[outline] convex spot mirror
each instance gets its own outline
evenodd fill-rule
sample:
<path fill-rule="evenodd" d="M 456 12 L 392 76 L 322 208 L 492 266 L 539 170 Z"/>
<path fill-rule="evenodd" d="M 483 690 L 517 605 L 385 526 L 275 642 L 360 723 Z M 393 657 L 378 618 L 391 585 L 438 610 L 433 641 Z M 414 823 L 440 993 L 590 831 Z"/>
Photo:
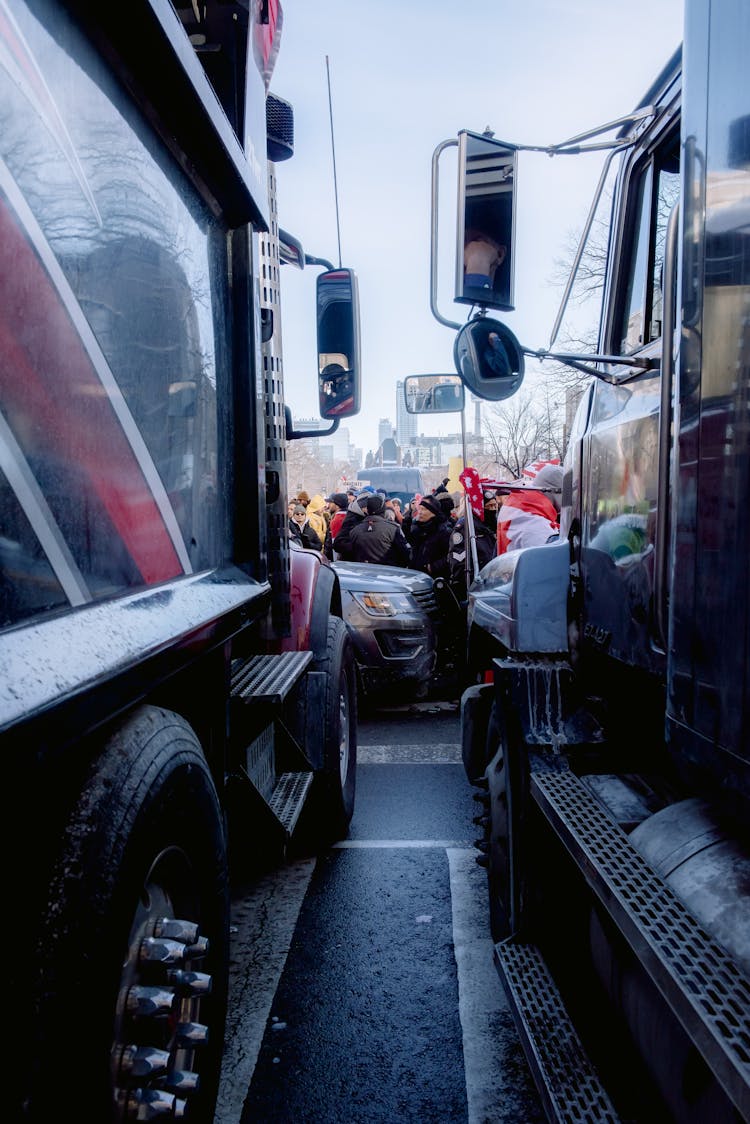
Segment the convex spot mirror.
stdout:
<path fill-rule="evenodd" d="M 455 300 L 460 303 L 476 304 L 496 309 L 509 310 L 514 309 L 515 227 L 515 192 L 517 165 L 517 151 L 515 147 L 486 135 L 480 135 L 463 130 L 458 135 L 458 205 Z"/>
<path fill-rule="evenodd" d="M 510 329 L 498 321 L 487 317 L 476 317 L 463 326 L 457 334 L 454 345 L 454 359 L 458 373 L 468 390 L 481 399 L 499 401 L 509 398 L 520 388 L 524 377 L 524 357 L 520 344 Z"/>
<path fill-rule="evenodd" d="M 404 382 L 404 392 L 406 411 L 411 414 L 425 414 L 459 412 L 464 410 L 464 389 L 460 378 L 456 375 L 447 375 L 446 374 L 408 376 Z"/>
<path fill-rule="evenodd" d="M 360 325 L 357 277 L 351 269 L 338 268 L 318 275 L 316 291 L 317 301 L 317 324 L 319 411 L 322 418 L 333 419 L 351 417 L 359 412 L 361 399 Z"/>

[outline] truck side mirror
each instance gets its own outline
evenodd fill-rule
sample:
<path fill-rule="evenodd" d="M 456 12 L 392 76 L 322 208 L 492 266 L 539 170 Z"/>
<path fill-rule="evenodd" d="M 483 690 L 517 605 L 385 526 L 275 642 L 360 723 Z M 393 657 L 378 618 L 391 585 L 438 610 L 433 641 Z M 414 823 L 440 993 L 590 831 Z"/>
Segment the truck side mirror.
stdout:
<path fill-rule="evenodd" d="M 454 359 L 457 370 L 465 386 L 478 397 L 486 400 L 499 401 L 509 398 L 520 388 L 524 377 L 524 358 L 522 348 L 513 333 L 505 325 L 494 319 L 481 316 L 466 323 L 457 334 L 454 344 Z"/>
<path fill-rule="evenodd" d="M 358 289 L 356 276 L 351 269 L 338 268 L 318 275 L 316 284 L 319 405 L 320 416 L 327 419 L 338 419 L 353 416 L 360 411 L 361 391 L 360 335 Z"/>
<path fill-rule="evenodd" d="M 406 411 L 412 414 L 427 414 L 463 411 L 465 398 L 463 384 L 457 375 L 444 374 L 407 376 L 404 382 L 404 396 Z"/>
<path fill-rule="evenodd" d="M 463 130 L 458 135 L 458 205 L 455 301 L 506 310 L 513 310 L 515 254 L 514 249 L 517 151 L 514 146 L 494 140 L 490 135 L 479 135 Z"/>

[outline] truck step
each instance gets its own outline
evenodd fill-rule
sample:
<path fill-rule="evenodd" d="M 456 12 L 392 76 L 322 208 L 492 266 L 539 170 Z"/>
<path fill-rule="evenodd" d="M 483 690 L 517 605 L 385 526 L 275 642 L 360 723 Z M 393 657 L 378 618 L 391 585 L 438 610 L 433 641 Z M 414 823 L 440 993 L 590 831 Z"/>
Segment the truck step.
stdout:
<path fill-rule="evenodd" d="M 271 809 L 291 837 L 305 802 L 314 774 L 308 770 L 303 772 L 288 772 L 280 775 L 275 786 L 269 802 Z"/>
<path fill-rule="evenodd" d="M 310 651 L 265 655 L 255 655 L 245 659 L 232 660 L 231 675 L 231 697 L 249 705 L 262 703 L 278 705 L 282 703 L 291 690 L 299 680 L 314 658 Z"/>
<path fill-rule="evenodd" d="M 536 946 L 507 940 L 495 946 L 494 955 L 497 968 L 508 996 L 527 1059 L 532 1070 L 549 1120 L 561 1124 L 618 1124 L 620 1118 L 613 1108 L 599 1077 L 574 1028 L 552 976 Z"/>
<path fill-rule="evenodd" d="M 744 1119 L 750 1120 L 750 984 L 735 961 L 697 922 L 673 891 L 654 873 L 621 828 L 610 818 L 573 771 L 532 773 L 531 795 L 587 879 L 588 883 L 631 947 L 719 1082 Z"/>

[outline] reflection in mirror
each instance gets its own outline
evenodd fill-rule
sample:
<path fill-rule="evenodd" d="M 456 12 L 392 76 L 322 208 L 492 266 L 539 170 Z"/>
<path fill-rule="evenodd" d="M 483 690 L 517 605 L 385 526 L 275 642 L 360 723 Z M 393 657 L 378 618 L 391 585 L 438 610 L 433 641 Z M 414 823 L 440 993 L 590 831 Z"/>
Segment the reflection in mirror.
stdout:
<path fill-rule="evenodd" d="M 462 381 L 457 375 L 445 374 L 433 374 L 429 375 L 408 376 L 405 380 L 404 385 L 405 404 L 407 412 L 412 414 L 429 413 L 461 412 L 464 407 L 464 391 Z"/>
<path fill-rule="evenodd" d="M 352 416 L 359 411 L 361 382 L 359 314 L 357 278 L 352 270 L 342 268 L 320 274 L 317 279 L 317 321 L 319 412 L 323 418 L 333 419 Z"/>
<path fill-rule="evenodd" d="M 514 241 L 514 207 L 517 155 L 516 148 L 488 136 L 462 131 L 459 136 L 458 175 L 458 208 L 455 301 L 509 310 L 513 310 Z"/>
<path fill-rule="evenodd" d="M 478 317 L 466 323 L 457 334 L 454 344 L 454 358 L 457 370 L 465 386 L 478 397 L 486 400 L 501 401 L 513 395 L 521 387 L 525 370 L 523 350 L 514 334 L 502 322 L 486 317 Z"/>

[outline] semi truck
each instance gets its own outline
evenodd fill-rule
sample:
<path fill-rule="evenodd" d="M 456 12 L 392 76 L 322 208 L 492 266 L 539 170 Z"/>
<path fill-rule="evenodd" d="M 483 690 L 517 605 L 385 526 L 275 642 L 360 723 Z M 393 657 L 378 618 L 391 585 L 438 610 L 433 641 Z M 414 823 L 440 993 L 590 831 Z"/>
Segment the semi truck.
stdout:
<path fill-rule="evenodd" d="M 588 354 L 554 349 L 555 328 L 546 349 L 519 343 L 494 310 L 513 307 L 508 287 L 473 296 L 477 310 L 456 335 L 456 369 L 473 392 L 496 401 L 513 391 L 528 356 L 569 364 L 586 377 L 565 454 L 560 533 L 557 541 L 494 558 L 476 577 L 468 595 L 468 680 L 461 700 L 462 756 L 477 799 L 478 860 L 487 870 L 488 912 L 494 955 L 549 1121 L 733 1123 L 750 1120 L 750 605 L 748 589 L 750 478 L 750 90 L 747 80 L 750 10 L 742 0 L 686 0 L 682 44 L 632 113 L 544 150 L 552 157 L 597 148 L 606 153 L 602 186 L 614 172 L 598 341 Z M 472 134 L 459 146 L 459 232 L 476 222 L 477 195 L 495 217 L 494 242 L 524 256 L 515 232 L 515 168 L 528 144 L 500 143 L 491 134 Z M 590 213 L 572 273 L 582 262 L 603 196 Z M 492 212 L 490 193 L 507 190 L 504 209 Z M 504 347 L 504 363 L 494 364 L 489 334 Z"/>
<path fill-rule="evenodd" d="M 18 933 L 13 943 L 11 1048 L 2 1098 L 7 1119 L 48 1123 L 66 1116 L 85 1122 L 188 1118 L 212 1124 L 227 1002 L 230 891 L 236 880 L 283 858 L 300 833 L 311 848 L 344 836 L 354 808 L 356 771 L 356 678 L 336 574 L 318 552 L 291 549 L 287 536 L 286 441 L 295 436 L 283 383 L 280 269 L 321 263 L 279 226 L 275 187 L 281 163 L 293 154 L 293 108 L 269 89 L 283 21 L 278 1 L 166 0 L 103 4 L 81 0 L 0 0 L 0 75 L 3 124 L 0 141 L 0 322 L 0 736 L 13 834 L 3 860 Z M 323 416 L 335 426 L 359 409 L 359 319 L 356 274 L 341 266 L 313 273 L 319 356 L 310 356 Z"/>

